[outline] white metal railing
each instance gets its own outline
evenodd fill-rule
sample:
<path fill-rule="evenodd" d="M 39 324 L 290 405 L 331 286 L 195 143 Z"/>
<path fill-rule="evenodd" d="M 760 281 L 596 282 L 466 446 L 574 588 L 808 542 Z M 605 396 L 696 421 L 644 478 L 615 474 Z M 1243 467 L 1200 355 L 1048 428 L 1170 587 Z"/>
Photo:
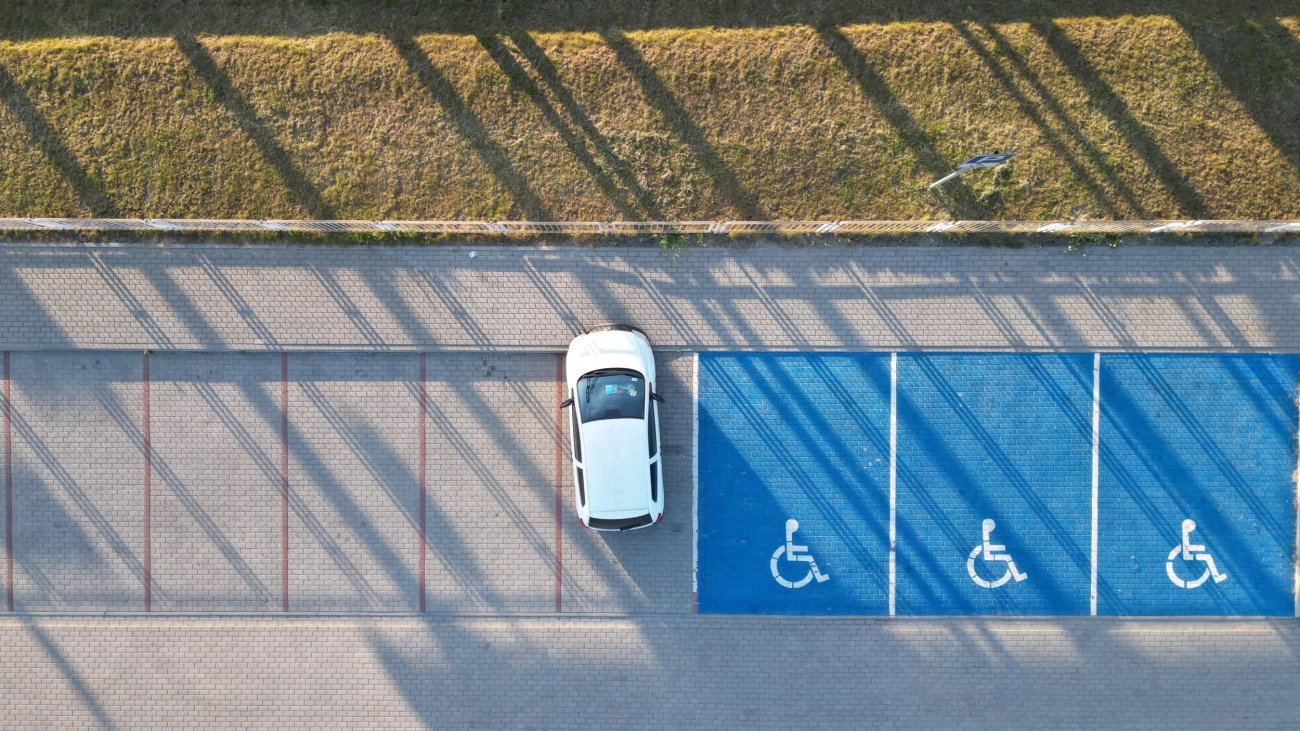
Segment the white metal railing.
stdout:
<path fill-rule="evenodd" d="M 15 218 L 0 218 L 0 231 L 154 231 L 225 233 L 271 232 L 312 233 L 396 233 L 485 235 L 489 236 L 568 235 L 716 234 L 739 235 L 887 235 L 933 233 L 954 234 L 1065 234 L 1234 233 L 1300 233 L 1300 220 L 1213 220 L 963 221 L 640 221 L 636 222 L 422 221 L 170 219 Z"/>
<path fill-rule="evenodd" d="M 814 221 L 727 221 L 719 223 L 715 232 L 731 234 L 769 234 L 788 235 L 830 233 L 836 222 Z"/>
<path fill-rule="evenodd" d="M 631 222 L 619 221 L 610 223 L 610 233 L 631 235 L 668 233 L 691 234 L 715 233 L 719 223 L 711 221 L 680 221 L 666 222 L 662 221 L 640 222 Z"/>

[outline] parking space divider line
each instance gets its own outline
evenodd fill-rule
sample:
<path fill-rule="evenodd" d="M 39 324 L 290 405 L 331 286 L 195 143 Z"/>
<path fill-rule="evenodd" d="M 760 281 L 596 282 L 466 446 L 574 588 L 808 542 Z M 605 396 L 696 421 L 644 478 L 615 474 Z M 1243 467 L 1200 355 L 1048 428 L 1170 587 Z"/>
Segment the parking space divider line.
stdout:
<path fill-rule="evenodd" d="M 12 489 L 12 463 L 10 351 L 3 351 L 3 404 L 4 450 L 5 470 L 4 474 L 5 504 L 6 570 L 7 609 L 14 612 L 13 550 Z"/>
<path fill-rule="evenodd" d="M 699 552 L 698 530 L 699 520 L 699 353 L 695 352 L 693 356 L 692 391 L 692 579 L 692 613 L 698 613 L 698 574 Z"/>
<path fill-rule="evenodd" d="M 152 469 L 149 352 L 144 350 L 142 358 L 142 417 L 144 476 L 143 484 L 144 490 L 144 548 L 143 552 L 144 574 L 144 609 L 146 613 L 151 612 L 152 584 L 152 544 L 151 540 L 152 516 L 151 512 L 152 494 Z"/>
<path fill-rule="evenodd" d="M 419 521 L 419 546 L 420 550 L 418 566 L 419 610 L 423 614 L 426 610 L 426 550 L 427 543 L 426 520 L 427 485 L 426 477 L 427 433 L 426 421 L 427 415 L 427 393 L 426 368 L 427 354 L 422 352 L 419 356 L 419 383 L 418 387 L 419 405 L 418 409 L 419 419 L 419 464 L 418 469 L 419 491 L 418 505 Z"/>
<path fill-rule="evenodd" d="M 556 420 L 555 437 L 556 449 L 555 498 L 555 612 L 562 612 L 562 497 L 563 475 L 563 410 L 560 406 L 564 399 L 564 355 L 556 354 Z"/>
<path fill-rule="evenodd" d="M 1099 488 L 1099 446 L 1100 424 L 1100 375 L 1101 353 L 1094 353 L 1093 368 L 1092 440 L 1091 445 L 1091 532 L 1090 555 L 1090 614 L 1094 617 L 1097 613 L 1097 582 L 1098 536 Z"/>
<path fill-rule="evenodd" d="M 897 492 L 896 487 L 897 425 L 897 353 L 892 351 L 890 365 L 891 372 L 890 393 L 889 460 L 889 555 L 888 578 L 889 583 L 888 610 L 890 616 L 895 616 L 896 600 L 896 504 Z"/>
<path fill-rule="evenodd" d="M 288 353 L 281 353 L 281 476 L 282 480 L 281 529 L 281 570 L 282 592 L 282 611 L 289 612 L 289 477 L 288 382 Z"/>

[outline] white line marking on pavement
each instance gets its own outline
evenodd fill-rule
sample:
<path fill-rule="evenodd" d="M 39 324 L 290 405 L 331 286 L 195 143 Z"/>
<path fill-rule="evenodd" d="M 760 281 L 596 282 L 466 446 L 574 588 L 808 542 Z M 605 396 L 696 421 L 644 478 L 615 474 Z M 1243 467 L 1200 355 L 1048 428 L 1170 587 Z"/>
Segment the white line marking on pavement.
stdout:
<path fill-rule="evenodd" d="M 890 542 L 889 563 L 889 616 L 895 616 L 896 558 L 896 455 L 897 433 L 897 353 L 891 353 L 890 420 L 889 490 L 889 538 Z"/>
<path fill-rule="evenodd" d="M 693 354 L 692 431 L 693 435 L 692 474 L 693 491 L 692 496 L 692 595 L 693 611 L 698 612 L 698 523 L 699 501 L 699 352 Z"/>
<path fill-rule="evenodd" d="M 1300 617 L 1300 561 L 1296 558 L 1300 553 L 1300 510 L 1297 514 L 1295 554 L 1293 552 L 1294 584 L 1293 594 L 1295 603 L 1294 612 L 1296 617 Z M 1297 431 L 1297 467 L 1296 471 L 1297 489 L 1297 499 L 1300 500 L 1300 431 Z M 1300 397 L 1294 402 L 1300 406 Z M 1300 392 L 1295 395 L 1300 396 Z"/>
<path fill-rule="evenodd" d="M 1090 614 L 1095 616 L 1097 612 L 1097 570 L 1098 536 L 1099 482 L 1100 381 L 1099 383 L 1101 354 L 1094 353 L 1093 373 L 1092 446 L 1091 520 L 1090 577 Z"/>

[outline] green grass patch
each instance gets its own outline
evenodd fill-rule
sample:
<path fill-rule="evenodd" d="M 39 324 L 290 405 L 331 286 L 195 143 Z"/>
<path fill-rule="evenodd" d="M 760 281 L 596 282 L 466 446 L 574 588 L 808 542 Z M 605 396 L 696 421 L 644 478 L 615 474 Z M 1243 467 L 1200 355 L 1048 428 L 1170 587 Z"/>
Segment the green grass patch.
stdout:
<path fill-rule="evenodd" d="M 1291 5 L 1244 2 L 1170 14 L 1139 2 L 1060 3 L 1044 16 L 1041 3 L 926 3 L 924 11 L 886 11 L 847 2 L 541 3 L 287 2 L 11 2 L 0 24 L 0 215 L 288 218 L 612 220 L 1004 218 L 1300 218 L 1300 16 Z M 925 187 L 967 156 L 996 149 L 1018 151 L 1015 162 L 998 170 L 972 173 L 934 196 Z"/>

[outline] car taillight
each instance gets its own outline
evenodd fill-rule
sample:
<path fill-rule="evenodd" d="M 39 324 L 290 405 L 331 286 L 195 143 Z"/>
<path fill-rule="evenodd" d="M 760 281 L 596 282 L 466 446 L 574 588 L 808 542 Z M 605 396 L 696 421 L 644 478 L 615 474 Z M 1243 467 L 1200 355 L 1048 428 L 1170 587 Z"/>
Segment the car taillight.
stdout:
<path fill-rule="evenodd" d="M 655 520 L 655 522 L 658 522 L 662 517 L 662 513 L 663 512 L 659 513 Z"/>

